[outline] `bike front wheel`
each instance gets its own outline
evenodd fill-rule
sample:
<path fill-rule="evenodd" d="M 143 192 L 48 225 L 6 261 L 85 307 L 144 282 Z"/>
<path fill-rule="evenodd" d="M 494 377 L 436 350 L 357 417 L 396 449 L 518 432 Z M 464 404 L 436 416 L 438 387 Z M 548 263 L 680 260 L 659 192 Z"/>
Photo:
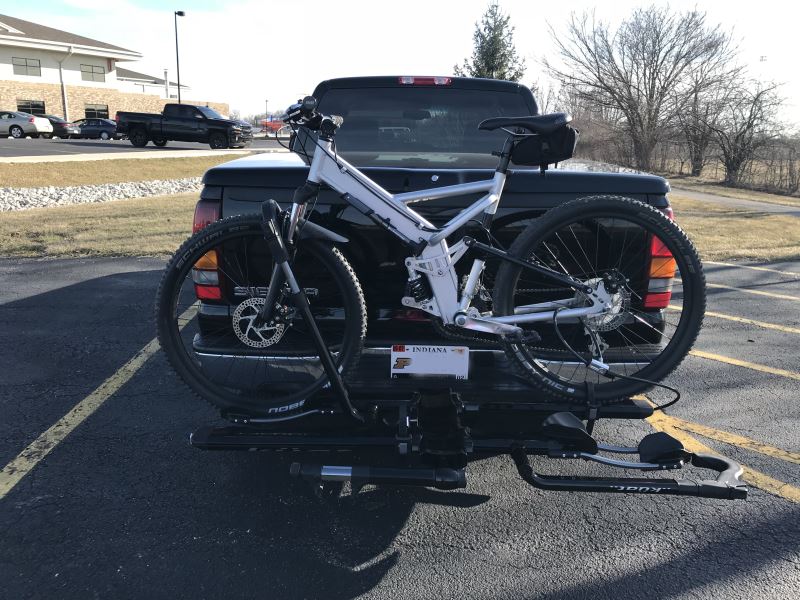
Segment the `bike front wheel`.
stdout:
<path fill-rule="evenodd" d="M 634 199 L 610 196 L 594 196 L 575 200 L 548 211 L 522 232 L 510 249 L 508 254 L 577 279 L 595 288 L 602 282 L 609 291 L 608 308 L 601 314 L 560 319 L 557 314 L 568 307 L 588 306 L 588 297 L 513 263 L 504 262 L 498 271 L 494 291 L 494 313 L 499 316 L 529 313 L 534 305 L 556 307 L 554 319 L 519 326 L 537 332 L 542 340 L 535 342 L 507 339 L 502 342 L 508 357 L 521 373 L 551 399 L 585 402 L 591 384 L 595 398 L 606 405 L 645 391 L 668 376 L 679 365 L 694 344 L 701 327 L 705 309 L 705 281 L 699 256 L 687 236 L 665 213 Z M 604 375 L 588 365 L 593 359 L 611 367 Z"/>
<path fill-rule="evenodd" d="M 309 329 L 289 298 L 287 286 L 279 294 L 270 320 L 261 323 L 257 316 L 263 306 L 275 263 L 263 235 L 260 219 L 252 216 L 238 216 L 221 220 L 199 231 L 182 245 L 167 265 L 157 294 L 156 315 L 159 341 L 172 367 L 193 391 L 224 411 L 248 415 L 274 417 L 300 410 L 309 396 L 323 387 L 328 381 Z M 366 332 L 366 312 L 363 294 L 354 272 L 338 249 L 314 240 L 305 240 L 300 243 L 292 262 L 292 269 L 309 302 L 316 324 L 340 371 L 345 375 L 357 362 Z"/>

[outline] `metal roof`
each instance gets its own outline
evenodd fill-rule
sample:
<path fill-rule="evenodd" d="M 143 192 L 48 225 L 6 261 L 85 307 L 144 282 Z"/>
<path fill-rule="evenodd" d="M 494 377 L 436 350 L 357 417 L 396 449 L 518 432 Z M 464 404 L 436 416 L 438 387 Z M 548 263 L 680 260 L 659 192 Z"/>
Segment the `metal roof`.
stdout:
<path fill-rule="evenodd" d="M 165 82 L 163 78 L 160 78 L 134 71 L 117 66 L 116 71 L 117 79 L 130 80 L 145 82 L 155 85 L 164 85 Z M 170 81 L 169 84 L 172 87 L 177 87 L 177 83 Z M 182 83 L 180 87 L 183 88 L 189 87 Z"/>
<path fill-rule="evenodd" d="M 26 42 L 48 42 L 66 45 L 76 45 L 110 51 L 129 53 L 140 56 L 138 52 L 90 38 L 16 18 L 11 16 L 0 14 L 0 43 L 16 39 Z"/>

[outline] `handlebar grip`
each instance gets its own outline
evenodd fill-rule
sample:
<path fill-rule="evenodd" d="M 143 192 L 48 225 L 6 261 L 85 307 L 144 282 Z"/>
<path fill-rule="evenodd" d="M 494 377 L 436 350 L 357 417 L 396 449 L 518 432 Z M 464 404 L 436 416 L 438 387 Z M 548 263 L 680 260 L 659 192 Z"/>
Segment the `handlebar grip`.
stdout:
<path fill-rule="evenodd" d="M 302 99 L 301 109 L 303 113 L 307 116 L 312 116 L 317 108 L 317 100 L 312 96 L 307 96 Z"/>

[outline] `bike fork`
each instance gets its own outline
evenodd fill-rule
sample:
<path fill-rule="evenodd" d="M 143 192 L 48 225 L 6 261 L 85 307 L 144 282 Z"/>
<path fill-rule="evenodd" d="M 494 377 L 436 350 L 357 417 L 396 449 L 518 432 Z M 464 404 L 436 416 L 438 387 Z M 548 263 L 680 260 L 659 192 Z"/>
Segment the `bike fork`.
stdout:
<path fill-rule="evenodd" d="M 299 286 L 289 263 L 289 256 L 275 219 L 280 209 L 274 199 L 262 204 L 262 227 L 265 239 L 276 264 L 273 270 L 273 279 L 269 285 L 272 291 L 276 275 L 282 275 L 280 286 L 285 281 L 289 286 L 291 299 L 294 305 L 301 315 L 311 334 L 316 349 L 332 389 L 338 398 L 344 412 L 355 420 L 361 422 L 365 421 L 363 415 L 353 406 L 341 375 L 315 321 L 304 289 Z"/>

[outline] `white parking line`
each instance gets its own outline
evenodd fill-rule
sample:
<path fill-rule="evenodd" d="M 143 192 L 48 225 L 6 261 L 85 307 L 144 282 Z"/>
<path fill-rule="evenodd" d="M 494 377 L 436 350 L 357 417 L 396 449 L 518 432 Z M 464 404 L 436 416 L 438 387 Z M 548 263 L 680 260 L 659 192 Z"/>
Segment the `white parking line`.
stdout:
<path fill-rule="evenodd" d="M 108 378 L 90 394 L 76 405 L 65 415 L 38 437 L 0 471 L 0 500 L 4 497 L 56 447 L 63 440 L 98 409 L 107 400 L 135 375 L 139 370 L 161 347 L 155 338 L 142 348 L 127 362 Z M 182 329 L 196 314 L 197 308 L 196 304 L 188 308 L 178 319 Z"/>
<path fill-rule="evenodd" d="M 796 328 L 742 317 L 711 311 L 706 311 L 704 316 L 712 317 L 735 322 L 752 325 L 768 329 L 780 331 L 785 333 L 800 334 L 800 328 Z M 683 309 L 675 305 L 669 305 L 667 309 L 679 312 Z"/>
<path fill-rule="evenodd" d="M 769 297 L 778 299 L 794 301 L 800 301 L 800 297 L 784 294 L 780 294 L 772 292 L 768 292 L 746 288 L 742 288 L 706 282 L 706 286 L 709 288 L 721 289 L 740 292 L 749 294 Z"/>
<path fill-rule="evenodd" d="M 765 267 L 739 264 L 715 261 L 703 260 L 704 264 L 722 266 L 730 268 L 737 268 L 754 270 L 759 271 L 769 272 L 796 277 L 800 277 L 800 273 L 788 271 L 784 271 Z"/>

